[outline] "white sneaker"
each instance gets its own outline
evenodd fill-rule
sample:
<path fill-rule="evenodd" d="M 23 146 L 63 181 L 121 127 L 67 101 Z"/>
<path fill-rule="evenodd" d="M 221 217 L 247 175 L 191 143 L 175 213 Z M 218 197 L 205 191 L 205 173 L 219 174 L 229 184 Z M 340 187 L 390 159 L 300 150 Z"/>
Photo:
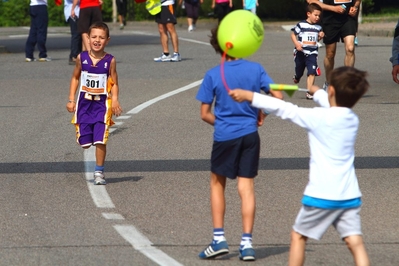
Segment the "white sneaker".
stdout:
<path fill-rule="evenodd" d="M 177 62 L 181 61 L 181 57 L 179 53 L 174 53 L 171 59 L 172 62 Z"/>
<path fill-rule="evenodd" d="M 39 58 L 39 62 L 49 62 L 53 60 L 49 57 L 45 57 L 47 58 Z"/>
<path fill-rule="evenodd" d="M 188 32 L 193 32 L 194 30 L 193 24 L 192 26 L 191 24 L 188 28 Z"/>
<path fill-rule="evenodd" d="M 34 58 L 26 58 L 25 61 L 28 62 L 32 62 L 37 60 Z"/>
<path fill-rule="evenodd" d="M 162 53 L 162 55 L 160 57 L 154 58 L 154 61 L 157 62 L 170 62 L 171 60 L 171 56 L 169 55 L 166 56 L 166 55 Z"/>
<path fill-rule="evenodd" d="M 323 44 L 319 42 L 317 42 L 317 45 L 319 48 L 324 46 L 323 45 Z"/>
<path fill-rule="evenodd" d="M 95 172 L 94 173 L 94 184 L 97 185 L 106 185 L 105 177 L 104 176 L 103 172 L 97 171 Z"/>

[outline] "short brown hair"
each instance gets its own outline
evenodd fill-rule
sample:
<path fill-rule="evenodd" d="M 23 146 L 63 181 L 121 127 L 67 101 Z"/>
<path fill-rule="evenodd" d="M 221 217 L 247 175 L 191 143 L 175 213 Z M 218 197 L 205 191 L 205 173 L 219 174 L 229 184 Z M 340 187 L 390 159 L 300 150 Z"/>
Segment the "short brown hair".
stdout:
<path fill-rule="evenodd" d="M 368 81 L 366 80 L 367 72 L 359 70 L 353 67 L 342 66 L 333 70 L 330 76 L 330 85 L 334 87 L 335 93 L 336 102 L 338 106 L 352 108 L 361 97 L 365 94 L 369 87 Z"/>
<path fill-rule="evenodd" d="M 101 29 L 105 31 L 107 39 L 108 37 L 109 39 L 109 28 L 106 23 L 102 22 L 94 22 L 90 27 L 88 31 L 88 35 L 90 35 L 92 29 Z"/>
<path fill-rule="evenodd" d="M 222 49 L 219 45 L 217 37 L 218 27 L 218 26 L 216 27 L 211 29 L 211 36 L 209 36 L 210 38 L 210 43 L 213 48 L 214 48 L 215 52 L 221 54 L 219 55 L 223 55 L 224 51 Z M 235 57 L 232 57 L 226 54 L 226 58 L 235 59 Z"/>
<path fill-rule="evenodd" d="M 322 10 L 321 6 L 316 3 L 312 3 L 308 5 L 306 11 L 310 13 L 312 13 L 316 10 L 320 11 L 321 13 L 322 11 Z"/>

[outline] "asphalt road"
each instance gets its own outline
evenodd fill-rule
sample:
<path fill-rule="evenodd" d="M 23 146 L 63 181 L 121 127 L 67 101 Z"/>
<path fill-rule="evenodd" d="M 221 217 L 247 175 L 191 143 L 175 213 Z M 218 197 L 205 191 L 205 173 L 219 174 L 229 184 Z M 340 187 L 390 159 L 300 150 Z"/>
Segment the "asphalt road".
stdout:
<path fill-rule="evenodd" d="M 91 150 L 84 152 L 75 142 L 74 128 L 70 123 L 71 115 L 66 110 L 72 66 L 67 65 L 69 41 L 67 32 L 49 34 L 48 53 L 53 62 L 24 62 L 25 33 L 2 35 L 0 41 L 12 53 L 0 54 L 0 114 L 1 118 L 0 137 L 1 148 L 0 157 L 0 265 L 241 265 L 237 251 L 241 233 L 240 203 L 235 182 L 229 182 L 226 192 L 227 206 L 225 229 L 231 253 L 213 261 L 200 261 L 196 255 L 211 242 L 212 232 L 209 201 L 209 160 L 212 141 L 212 128 L 200 120 L 199 113 L 200 104 L 195 100 L 198 85 L 206 70 L 219 63 L 220 58 L 208 44 L 209 25 L 200 26 L 195 33 L 188 33 L 185 27 L 178 27 L 182 60 L 178 63 L 155 63 L 152 59 L 161 53 L 156 25 L 134 24 L 120 32 L 115 25 L 111 31 L 111 41 L 106 51 L 116 56 L 120 87 L 120 101 L 124 111 L 110 137 L 106 165 L 107 186 L 94 187 L 90 180 L 94 156 Z M 363 36 L 356 50 L 356 67 L 368 71 L 371 88 L 354 109 L 361 121 L 356 148 L 356 166 L 364 203 L 361 214 L 365 242 L 373 265 L 399 266 L 399 204 L 397 198 L 399 183 L 398 133 L 399 86 L 392 82 L 390 61 L 391 38 Z M 297 126 L 270 116 L 260 131 L 262 142 L 260 171 L 256 181 L 257 210 L 253 241 L 258 259 L 250 265 L 287 265 L 290 230 L 300 206 L 300 200 L 307 181 L 309 151 L 306 132 Z M 261 63 L 276 83 L 292 83 L 294 64 L 292 58 L 293 46 L 287 31 L 267 29 L 263 46 L 250 59 Z M 306 265 L 352 265 L 351 255 L 332 227 L 321 241 L 308 241 Z M 315 103 L 306 100 L 304 93 L 297 93 L 291 98 L 285 98 L 301 106 L 313 107 Z M 336 66 L 342 65 L 344 49 L 340 43 L 336 58 Z M 321 47 L 319 60 L 321 66 L 325 51 Z M 325 79 L 319 76 L 315 83 L 321 86 Z M 299 84 L 305 86 L 305 79 Z"/>

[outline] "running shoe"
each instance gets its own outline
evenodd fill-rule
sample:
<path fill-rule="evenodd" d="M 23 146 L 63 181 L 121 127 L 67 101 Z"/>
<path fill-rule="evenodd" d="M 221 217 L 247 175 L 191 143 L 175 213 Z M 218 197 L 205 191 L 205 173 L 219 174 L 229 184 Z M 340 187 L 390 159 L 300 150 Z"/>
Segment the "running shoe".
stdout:
<path fill-rule="evenodd" d="M 239 259 L 245 261 L 254 261 L 255 259 L 255 252 L 251 245 L 245 245 L 242 250 L 240 247 L 239 252 Z"/>
<path fill-rule="evenodd" d="M 181 57 L 180 54 L 175 52 L 171 58 L 172 63 L 173 62 L 177 62 L 181 61 Z"/>
<path fill-rule="evenodd" d="M 205 259 L 214 258 L 221 255 L 227 254 L 229 251 L 228 245 L 226 241 L 225 240 L 221 241 L 217 241 L 213 240 L 211 244 L 203 251 L 199 254 L 199 258 L 201 259 Z"/>
<path fill-rule="evenodd" d="M 34 58 L 26 58 L 25 61 L 28 62 L 32 62 L 37 60 Z"/>
<path fill-rule="evenodd" d="M 105 177 L 104 176 L 103 172 L 97 171 L 95 172 L 94 173 L 94 184 L 97 185 L 106 185 Z"/>
<path fill-rule="evenodd" d="M 39 62 L 49 62 L 53 60 L 49 57 L 45 57 L 47 58 L 39 58 Z"/>
<path fill-rule="evenodd" d="M 170 62 L 171 60 L 171 56 L 169 55 L 162 54 L 160 57 L 154 58 L 154 61 L 157 62 Z"/>
<path fill-rule="evenodd" d="M 293 77 L 293 82 L 296 84 L 300 82 L 300 78 L 296 78 L 298 77 L 295 75 Z"/>
<path fill-rule="evenodd" d="M 306 92 L 306 99 L 311 100 L 313 99 L 313 96 L 308 92 Z"/>

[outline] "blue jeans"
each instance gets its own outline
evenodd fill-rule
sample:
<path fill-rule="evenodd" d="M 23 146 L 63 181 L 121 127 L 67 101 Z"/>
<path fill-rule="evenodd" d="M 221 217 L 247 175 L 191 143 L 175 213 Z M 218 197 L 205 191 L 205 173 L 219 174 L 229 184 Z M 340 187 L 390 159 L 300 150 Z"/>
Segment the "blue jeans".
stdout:
<path fill-rule="evenodd" d="M 35 46 L 37 45 L 39 52 L 39 58 L 46 58 L 47 56 L 46 42 L 47 36 L 48 18 L 48 14 L 47 5 L 37 5 L 35 6 L 30 6 L 30 12 L 31 22 L 29 34 L 26 44 L 25 48 L 26 58 L 34 58 L 33 54 Z"/>

